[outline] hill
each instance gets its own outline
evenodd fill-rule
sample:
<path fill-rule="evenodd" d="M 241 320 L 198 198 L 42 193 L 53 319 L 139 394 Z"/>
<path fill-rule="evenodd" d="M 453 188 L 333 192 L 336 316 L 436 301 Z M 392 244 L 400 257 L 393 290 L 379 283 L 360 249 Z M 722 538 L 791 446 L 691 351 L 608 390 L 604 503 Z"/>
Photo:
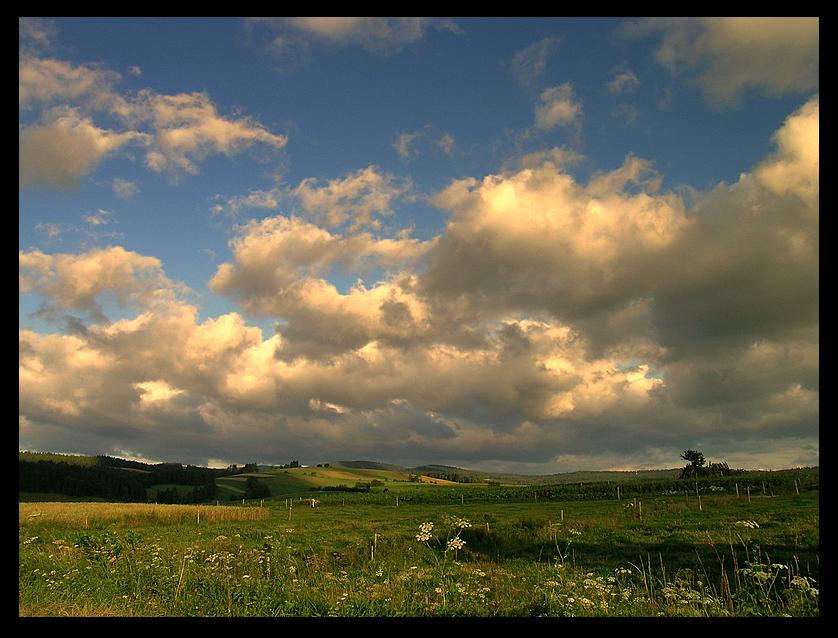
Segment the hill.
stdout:
<path fill-rule="evenodd" d="M 111 457 L 19 452 L 19 500 L 45 500 L 49 494 L 75 498 L 84 497 L 123 501 L 187 503 L 196 502 L 233 501 L 250 498 L 301 498 L 327 492 L 386 492 L 406 498 L 409 494 L 452 488 L 478 490 L 493 486 L 543 491 L 550 486 L 566 486 L 555 492 L 563 494 L 576 483 L 578 490 L 608 493 L 614 490 L 607 484 L 622 483 L 644 489 L 663 489 L 678 478 L 681 469 L 626 471 L 581 471 L 540 475 L 487 472 L 437 464 L 408 467 L 368 460 L 349 460 L 326 462 L 313 466 L 279 466 L 250 464 L 217 469 L 171 463 L 150 464 Z M 746 475 L 754 480 L 793 480 L 802 470 L 750 471 Z"/>

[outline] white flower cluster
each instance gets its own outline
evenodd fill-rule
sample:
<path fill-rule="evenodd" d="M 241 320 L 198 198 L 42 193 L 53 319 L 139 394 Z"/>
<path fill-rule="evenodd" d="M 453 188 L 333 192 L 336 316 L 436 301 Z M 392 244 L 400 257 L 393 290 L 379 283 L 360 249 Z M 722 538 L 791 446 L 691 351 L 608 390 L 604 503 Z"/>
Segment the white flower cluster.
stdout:
<path fill-rule="evenodd" d="M 448 541 L 447 551 L 452 550 L 458 550 L 463 548 L 466 543 L 465 541 L 461 539 L 457 536 L 458 537 L 453 538 Z"/>
<path fill-rule="evenodd" d="M 430 540 L 432 536 L 432 532 L 434 525 L 432 522 L 425 522 L 420 525 L 420 533 L 416 535 L 416 540 L 420 542 L 426 542 Z"/>

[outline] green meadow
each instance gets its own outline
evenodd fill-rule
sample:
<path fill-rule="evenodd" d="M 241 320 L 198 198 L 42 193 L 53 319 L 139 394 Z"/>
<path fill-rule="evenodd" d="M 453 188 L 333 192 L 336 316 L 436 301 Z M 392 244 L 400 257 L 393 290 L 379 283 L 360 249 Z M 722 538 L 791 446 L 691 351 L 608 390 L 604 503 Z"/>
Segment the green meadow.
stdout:
<path fill-rule="evenodd" d="M 27 502 L 19 505 L 19 614 L 23 616 L 614 616 L 817 616 L 819 612 L 819 506 L 816 469 L 799 482 L 739 477 L 736 483 L 702 482 L 699 492 L 671 489 L 665 481 L 613 482 L 533 488 L 418 482 L 400 471 L 339 467 L 275 469 L 254 474 L 271 489 L 271 498 L 190 505 Z M 237 498 L 247 476 L 218 478 L 218 485 Z M 357 492 L 347 488 L 379 480 L 369 491 Z M 323 487 L 343 488 L 339 491 L 313 491 Z"/>

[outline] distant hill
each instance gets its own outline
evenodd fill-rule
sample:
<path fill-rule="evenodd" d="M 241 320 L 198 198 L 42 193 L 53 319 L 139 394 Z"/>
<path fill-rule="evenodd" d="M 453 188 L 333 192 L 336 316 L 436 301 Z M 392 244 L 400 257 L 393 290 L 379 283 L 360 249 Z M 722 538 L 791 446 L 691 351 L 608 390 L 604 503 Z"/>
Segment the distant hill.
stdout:
<path fill-rule="evenodd" d="M 171 502 L 198 502 L 213 498 L 217 495 L 216 478 L 245 471 L 229 469 L 222 470 L 171 463 L 150 464 L 101 455 L 91 456 L 28 452 L 19 452 L 19 499 L 40 500 L 40 495 L 55 494 L 78 498 L 97 498 L 115 501 L 144 502 L 150 501 Z"/>
<path fill-rule="evenodd" d="M 580 471 L 539 475 L 488 472 L 438 464 L 431 464 L 407 467 L 371 460 L 348 460 L 319 463 L 315 466 L 274 466 L 254 463 L 217 469 L 171 463 L 150 464 L 101 455 L 93 456 L 27 452 L 19 452 L 19 496 L 21 500 L 43 500 L 49 494 L 77 498 L 85 497 L 119 500 L 173 502 L 197 502 L 248 498 L 247 479 L 256 479 L 259 485 L 268 488 L 272 497 L 302 496 L 314 490 L 339 491 L 387 490 L 400 492 L 454 485 L 478 490 L 488 485 L 538 488 L 542 486 L 583 483 L 586 488 L 593 483 L 638 482 L 673 480 L 678 478 L 682 468 L 632 471 Z M 752 471 L 746 473 L 755 479 L 780 479 L 786 474 L 798 474 L 800 470 Z"/>
<path fill-rule="evenodd" d="M 493 481 L 509 485 L 536 485 L 557 484 L 581 482 L 620 481 L 675 478 L 680 472 L 680 468 L 672 469 L 628 471 L 579 471 L 541 475 L 530 475 L 507 473 L 493 473 L 442 465 L 423 465 L 408 469 L 412 472 L 458 482 L 480 482 Z"/>
<path fill-rule="evenodd" d="M 358 469 L 368 469 L 383 470 L 399 472 L 406 472 L 407 468 L 401 466 L 373 461 L 355 460 L 357 461 L 334 461 L 329 465 L 340 467 Z"/>

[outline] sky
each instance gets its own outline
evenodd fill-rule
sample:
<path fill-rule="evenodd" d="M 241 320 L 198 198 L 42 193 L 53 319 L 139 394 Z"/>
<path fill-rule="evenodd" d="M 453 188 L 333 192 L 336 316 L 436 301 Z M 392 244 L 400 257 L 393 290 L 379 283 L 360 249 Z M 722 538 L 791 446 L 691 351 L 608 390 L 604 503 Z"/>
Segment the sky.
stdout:
<path fill-rule="evenodd" d="M 539 474 L 580 470 L 672 468 L 682 465 L 681 452 L 693 448 L 732 467 L 776 469 L 819 464 L 819 20 L 815 18 L 295 18 L 21 18 L 19 22 L 19 449 L 210 465 L 371 460 L 412 466 L 433 463 L 499 472 Z"/>

